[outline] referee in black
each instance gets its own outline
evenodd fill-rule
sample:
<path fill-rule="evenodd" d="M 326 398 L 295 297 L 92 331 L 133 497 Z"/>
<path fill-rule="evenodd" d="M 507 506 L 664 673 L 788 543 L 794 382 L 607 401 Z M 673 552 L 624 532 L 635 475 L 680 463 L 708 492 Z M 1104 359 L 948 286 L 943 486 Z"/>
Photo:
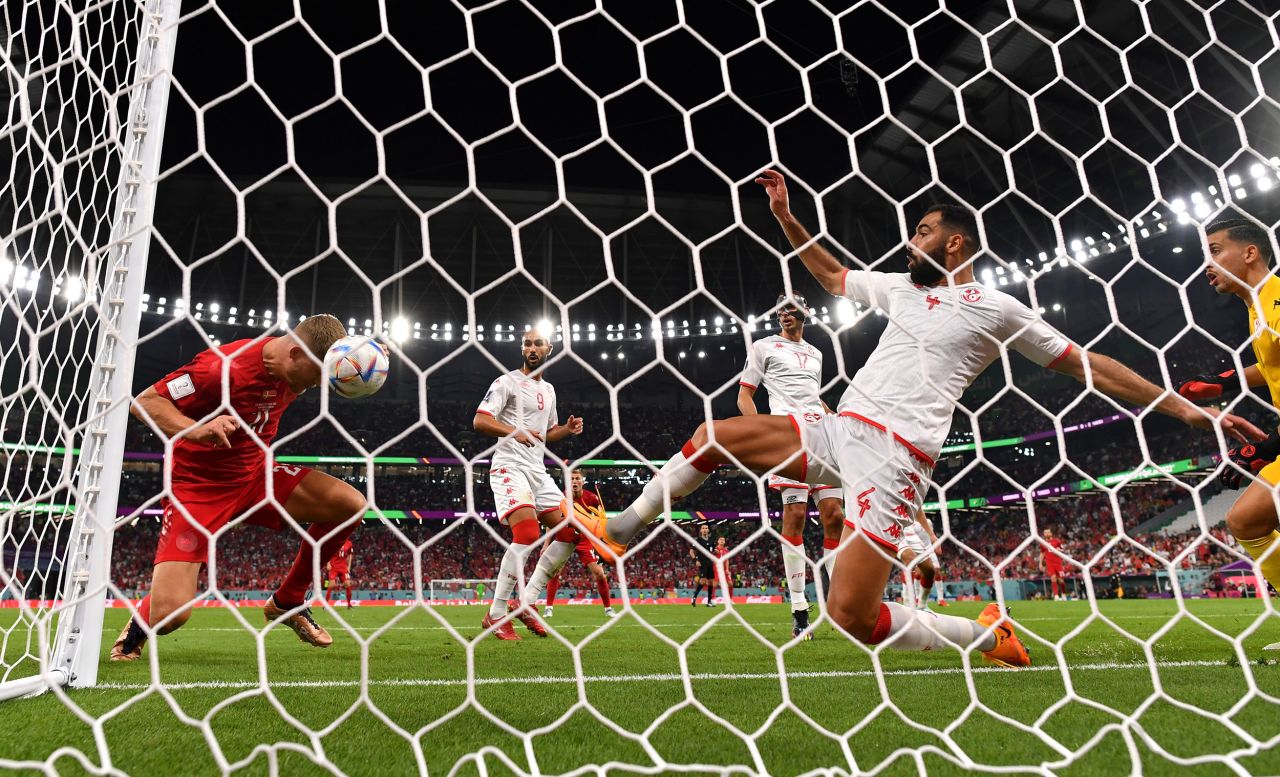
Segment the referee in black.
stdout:
<path fill-rule="evenodd" d="M 705 584 L 707 595 L 706 606 L 711 607 L 712 603 L 714 580 L 715 573 L 714 569 L 715 549 L 711 536 L 709 526 L 705 524 L 700 527 L 698 536 L 695 540 L 702 550 L 690 548 L 690 555 L 698 564 L 697 586 L 691 600 L 691 606 L 696 606 L 698 595 Z"/>

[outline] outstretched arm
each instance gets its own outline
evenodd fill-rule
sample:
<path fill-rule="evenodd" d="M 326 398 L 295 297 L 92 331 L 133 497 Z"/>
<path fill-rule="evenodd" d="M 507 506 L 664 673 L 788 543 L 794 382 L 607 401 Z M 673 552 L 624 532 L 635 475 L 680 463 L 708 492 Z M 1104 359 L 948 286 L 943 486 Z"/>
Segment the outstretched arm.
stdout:
<path fill-rule="evenodd" d="M 1150 405 L 1164 395 L 1154 407 L 1157 411 L 1178 419 L 1190 426 L 1208 430 L 1213 430 L 1215 416 L 1219 420 L 1224 433 L 1242 442 L 1264 439 L 1267 435 L 1248 421 L 1232 414 L 1223 414 L 1215 408 L 1200 408 L 1174 392 L 1167 392 L 1143 378 L 1123 364 L 1105 355 L 1073 348 L 1051 367 L 1057 371 L 1071 376 L 1082 382 L 1086 382 L 1086 359 L 1094 387 L 1111 397 L 1143 406 Z"/>
<path fill-rule="evenodd" d="M 781 226 L 788 240 L 811 275 L 830 293 L 837 296 L 844 295 L 843 281 L 846 268 L 810 234 L 791 212 L 789 205 L 789 196 L 785 180 L 781 173 L 771 169 L 765 169 L 755 181 L 764 187 L 769 197 L 771 211 Z"/>

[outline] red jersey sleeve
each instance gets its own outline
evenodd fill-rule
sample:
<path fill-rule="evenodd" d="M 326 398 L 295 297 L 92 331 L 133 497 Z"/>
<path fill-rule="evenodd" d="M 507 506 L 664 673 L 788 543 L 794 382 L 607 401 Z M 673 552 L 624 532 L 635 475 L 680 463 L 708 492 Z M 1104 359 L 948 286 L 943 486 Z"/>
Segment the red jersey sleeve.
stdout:
<path fill-rule="evenodd" d="M 592 491 L 584 488 L 582 496 L 576 500 L 583 505 L 590 508 L 598 507 L 602 504 L 598 494 Z"/>
<path fill-rule="evenodd" d="M 158 394 L 170 400 L 181 411 L 190 415 L 203 416 L 222 403 L 222 373 L 223 359 L 220 353 L 213 349 L 208 349 L 196 355 L 191 362 L 163 377 L 152 386 Z"/>

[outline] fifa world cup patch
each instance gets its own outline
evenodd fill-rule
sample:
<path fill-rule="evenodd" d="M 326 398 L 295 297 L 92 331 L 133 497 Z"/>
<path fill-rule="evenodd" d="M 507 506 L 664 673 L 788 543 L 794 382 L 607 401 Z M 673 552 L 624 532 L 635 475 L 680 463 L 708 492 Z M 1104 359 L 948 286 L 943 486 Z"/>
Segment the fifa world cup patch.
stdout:
<path fill-rule="evenodd" d="M 171 398 L 175 400 L 195 393 L 195 388 L 192 380 L 189 374 L 184 374 L 174 379 L 168 381 L 166 385 Z"/>

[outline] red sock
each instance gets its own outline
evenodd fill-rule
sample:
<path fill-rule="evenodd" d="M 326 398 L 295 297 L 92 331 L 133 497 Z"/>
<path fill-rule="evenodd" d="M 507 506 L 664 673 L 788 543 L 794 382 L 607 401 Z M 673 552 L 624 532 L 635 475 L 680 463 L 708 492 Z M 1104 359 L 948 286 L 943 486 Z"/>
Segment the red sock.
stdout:
<path fill-rule="evenodd" d="M 280 586 L 275 592 L 276 604 L 282 606 L 297 606 L 304 602 L 313 580 L 313 559 L 318 555 L 321 570 L 337 552 L 349 536 L 358 528 L 360 521 L 354 520 L 341 528 L 336 529 L 330 524 L 311 524 L 306 531 L 313 540 L 328 536 L 319 546 L 319 553 L 315 555 L 311 542 L 304 541 L 293 563 Z"/>
<path fill-rule="evenodd" d="M 838 548 L 840 542 L 840 538 L 824 538 L 823 543 L 823 549 L 829 551 Z"/>
<path fill-rule="evenodd" d="M 549 579 L 545 593 L 547 606 L 552 606 L 559 587 L 559 577 L 558 575 Z"/>
<path fill-rule="evenodd" d="M 1052 579 L 1051 581 L 1052 595 L 1055 597 L 1059 596 L 1059 585 L 1056 579 Z"/>
<path fill-rule="evenodd" d="M 512 541 L 518 544 L 532 545 L 537 543 L 541 536 L 541 528 L 538 520 L 523 520 L 511 526 L 512 537 Z"/>
<path fill-rule="evenodd" d="M 347 597 L 348 604 L 350 604 L 352 599 L 352 589 L 350 585 L 347 585 L 345 589 Z"/>
<path fill-rule="evenodd" d="M 151 596 L 149 593 L 139 601 L 136 606 L 137 614 L 143 623 L 150 626 L 150 612 Z"/>
<path fill-rule="evenodd" d="M 332 585 L 327 589 L 325 591 L 325 597 L 326 601 L 331 601 L 334 593 L 335 589 Z"/>
<path fill-rule="evenodd" d="M 597 586 L 604 607 L 611 607 L 610 590 L 610 585 L 607 579 L 597 580 Z"/>

